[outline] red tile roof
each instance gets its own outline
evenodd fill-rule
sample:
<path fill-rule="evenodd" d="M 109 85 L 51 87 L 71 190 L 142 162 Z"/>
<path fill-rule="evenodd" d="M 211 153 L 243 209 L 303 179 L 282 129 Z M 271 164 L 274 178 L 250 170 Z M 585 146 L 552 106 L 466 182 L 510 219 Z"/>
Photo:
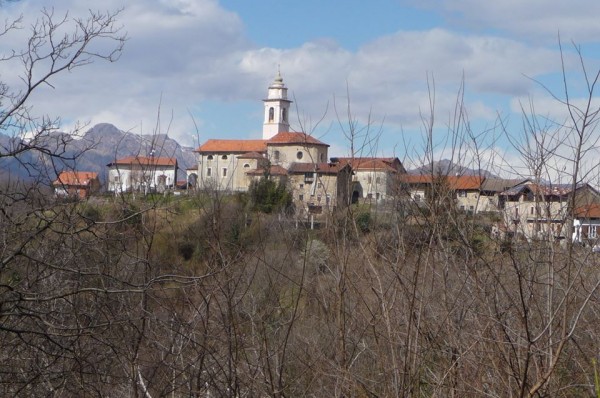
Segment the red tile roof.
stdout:
<path fill-rule="evenodd" d="M 479 190 L 485 178 L 478 176 L 456 176 L 436 177 L 434 178 L 443 178 L 447 182 L 450 189 L 455 190 Z M 401 181 L 407 184 L 430 184 L 433 180 L 431 175 L 413 174 L 408 174 L 401 177 Z"/>
<path fill-rule="evenodd" d="M 265 159 L 265 156 L 262 154 L 258 152 L 254 151 L 250 152 L 248 152 L 238 156 L 236 156 L 240 159 Z"/>
<path fill-rule="evenodd" d="M 276 165 L 272 165 L 269 169 L 269 174 L 273 176 L 284 176 L 288 175 L 288 173 L 286 169 L 280 166 Z M 264 175 L 266 170 L 263 168 L 259 168 L 257 169 L 248 171 L 246 174 L 255 176 L 260 175 Z"/>
<path fill-rule="evenodd" d="M 73 171 L 64 171 L 59 174 L 57 178 L 53 183 L 53 185 L 67 185 L 76 186 L 74 185 L 82 186 L 86 186 L 90 184 L 91 180 L 98 178 L 98 173 L 94 172 L 80 171 L 81 172 Z"/>
<path fill-rule="evenodd" d="M 479 176 L 448 176 L 447 179 L 449 185 L 451 189 L 456 190 L 480 190 L 484 178 Z"/>
<path fill-rule="evenodd" d="M 290 144 L 313 145 L 318 145 L 325 146 L 329 147 L 329 145 L 324 143 L 309 135 L 305 133 L 301 132 L 280 132 L 267 141 L 267 145 Z"/>
<path fill-rule="evenodd" d="M 388 158 L 366 157 L 357 157 L 353 158 L 347 157 L 342 157 L 337 159 L 341 162 L 345 162 L 350 164 L 353 170 L 376 170 L 393 171 L 391 172 L 397 171 L 393 165 L 396 159 L 397 158 Z"/>
<path fill-rule="evenodd" d="M 406 174 L 401 176 L 401 182 L 408 184 L 430 184 L 432 180 L 432 179 L 431 175 L 411 174 Z"/>
<path fill-rule="evenodd" d="M 213 139 L 209 139 L 195 151 L 198 152 L 208 152 L 235 153 L 266 152 L 266 140 L 233 140 Z"/>
<path fill-rule="evenodd" d="M 580 218 L 600 218 L 600 204 L 594 204 L 596 203 L 587 205 L 579 207 L 575 211 L 575 217 Z"/>
<path fill-rule="evenodd" d="M 337 174 L 343 169 L 350 166 L 346 164 L 336 163 L 292 163 L 289 167 L 288 172 L 292 174 L 297 173 L 304 173 L 315 172 L 323 174 Z"/>
<path fill-rule="evenodd" d="M 158 166 L 177 166 L 177 158 L 159 157 L 130 156 L 125 158 L 119 159 L 111 163 L 107 166 L 120 165 L 130 165 L 151 166 L 149 165 Z"/>

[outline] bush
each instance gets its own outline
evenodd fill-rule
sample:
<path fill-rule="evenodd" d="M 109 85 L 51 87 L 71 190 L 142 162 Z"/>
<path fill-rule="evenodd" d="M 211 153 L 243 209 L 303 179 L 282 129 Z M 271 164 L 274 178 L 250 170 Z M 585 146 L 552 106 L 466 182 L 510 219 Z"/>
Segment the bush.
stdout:
<path fill-rule="evenodd" d="M 267 178 L 263 178 L 258 181 L 253 181 L 250 187 L 249 191 L 252 209 L 260 212 L 269 214 L 273 212 L 281 211 L 290 212 L 292 209 L 292 195 L 284 184 L 277 183 Z"/>
<path fill-rule="evenodd" d="M 372 221 L 370 212 L 362 212 L 357 215 L 355 219 L 357 227 L 361 232 L 365 233 L 370 231 Z"/>

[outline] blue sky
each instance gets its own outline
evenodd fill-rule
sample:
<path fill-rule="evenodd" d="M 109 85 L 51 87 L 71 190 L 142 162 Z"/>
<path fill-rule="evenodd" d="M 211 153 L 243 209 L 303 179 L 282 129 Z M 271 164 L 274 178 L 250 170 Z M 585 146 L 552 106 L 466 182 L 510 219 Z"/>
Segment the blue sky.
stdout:
<path fill-rule="evenodd" d="M 435 158 L 452 156 L 450 133 L 457 95 L 464 84 L 464 102 L 472 135 L 477 137 L 481 157 L 499 159 L 508 164 L 522 163 L 522 157 L 498 126 L 499 119 L 505 122 L 510 136 L 522 139 L 521 104 L 534 104 L 538 114 L 561 122 L 566 112 L 535 80 L 545 83 L 552 92 L 561 94 L 560 57 L 557 44 L 559 32 L 565 48 L 565 64 L 572 79 L 573 97 L 577 100 L 583 93 L 571 40 L 581 46 L 588 70 L 595 72 L 600 65 L 600 26 L 595 18 L 600 12 L 600 2 L 589 0 L 558 1 L 554 0 L 499 0 L 492 3 L 475 0 L 350 0 L 342 2 L 307 0 L 301 1 L 193 0 L 105 0 L 101 8 L 109 10 L 123 9 L 118 19 L 129 36 L 121 59 L 113 64 L 99 62 L 64 75 L 32 97 L 35 113 L 61 116 L 67 129 L 78 120 L 92 125 L 104 121 L 131 132 L 152 134 L 160 107 L 160 130 L 190 146 L 211 138 L 258 138 L 262 127 L 262 99 L 280 64 L 282 76 L 294 99 L 297 112 L 291 116 L 293 128 L 307 130 L 332 145 L 330 155 L 347 155 L 349 146 L 341 125 L 347 126 L 346 110 L 349 92 L 353 119 L 364 128 L 371 120 L 370 141 L 362 155 L 395 155 L 409 163 L 421 160 L 424 138 L 423 117 L 429 114 L 429 93 L 435 88 Z M 98 2 L 67 0 L 44 1 L 24 0 L 3 4 L 0 10 L 5 18 L 25 17 L 24 27 L 45 7 L 53 6 L 57 14 L 69 10 L 71 16 L 85 15 L 89 8 L 98 8 Z M 0 65 L 0 77 L 12 87 L 18 89 L 17 65 Z M 24 42 L 27 29 L 0 40 L 0 50 L 7 51 Z M 474 155 L 464 153 L 457 157 L 472 160 Z M 468 139 L 462 134 L 461 146 L 466 148 Z"/>

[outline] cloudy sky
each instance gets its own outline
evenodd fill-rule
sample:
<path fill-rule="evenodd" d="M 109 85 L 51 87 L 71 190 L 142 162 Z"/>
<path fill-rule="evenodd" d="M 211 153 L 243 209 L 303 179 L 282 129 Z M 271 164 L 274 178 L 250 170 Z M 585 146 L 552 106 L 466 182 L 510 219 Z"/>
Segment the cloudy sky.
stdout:
<path fill-rule="evenodd" d="M 31 100 L 35 113 L 61 116 L 66 127 L 78 120 L 92 124 L 108 121 L 123 130 L 148 134 L 155 131 L 160 107 L 160 130 L 188 145 L 197 145 L 210 138 L 259 138 L 262 126 L 262 101 L 279 67 L 294 100 L 293 128 L 306 130 L 332 145 L 331 155 L 348 154 L 348 104 L 359 133 L 359 146 L 371 155 L 395 155 L 408 161 L 422 152 L 424 132 L 423 120 L 431 115 L 430 99 L 435 98 L 436 152 L 448 151 L 448 128 L 452 129 L 456 102 L 464 84 L 464 102 L 473 135 L 485 134 L 485 150 L 503 151 L 504 158 L 519 157 L 499 127 L 499 119 L 517 137 L 522 129 L 521 107 L 534 105 L 537 113 L 560 121 L 565 111 L 538 82 L 560 96 L 563 92 L 560 79 L 561 57 L 558 45 L 559 34 L 563 44 L 564 58 L 574 98 L 581 96 L 584 88 L 572 42 L 581 47 L 590 75 L 600 66 L 600 2 L 593 0 L 499 0 L 492 2 L 476 0 L 347 0 L 343 2 L 308 0 L 290 2 L 283 0 L 104 0 L 101 11 L 122 9 L 116 20 L 128 38 L 120 59 L 114 63 L 99 62 L 68 72 L 41 88 Z M 42 1 L 14 0 L 0 2 L 0 12 L 5 20 L 23 15 L 23 31 L 0 38 L 0 47 L 4 52 L 22 46 L 29 26 L 43 8 L 53 6 L 55 15 L 85 16 L 89 8 L 97 9 L 99 2 L 67 0 Z M 0 78 L 18 90 L 18 64 L 0 65 Z M 363 141 L 368 130 L 369 140 Z"/>

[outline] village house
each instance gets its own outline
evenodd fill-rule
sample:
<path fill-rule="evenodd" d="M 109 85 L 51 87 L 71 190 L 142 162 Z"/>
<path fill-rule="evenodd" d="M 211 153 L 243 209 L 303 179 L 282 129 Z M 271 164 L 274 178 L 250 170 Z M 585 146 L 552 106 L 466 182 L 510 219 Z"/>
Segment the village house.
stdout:
<path fill-rule="evenodd" d="M 348 164 L 338 163 L 293 163 L 288 170 L 289 184 L 293 191 L 294 204 L 299 215 L 308 214 L 320 214 L 324 210 L 330 211 L 336 206 L 343 206 L 348 204 L 350 200 L 350 187 L 352 175 L 352 169 Z"/>
<path fill-rule="evenodd" d="M 441 199 L 450 200 L 456 205 L 459 210 L 474 213 L 481 211 L 481 199 L 480 195 L 484 178 L 480 176 L 469 175 L 455 176 L 420 174 L 407 174 L 400 177 L 401 184 L 407 195 L 414 204 L 420 205 L 424 203 L 435 195 Z"/>
<path fill-rule="evenodd" d="M 130 156 L 110 162 L 107 166 L 109 168 L 107 190 L 111 192 L 118 193 L 136 191 L 147 193 L 155 191 L 160 192 L 173 188 L 177 181 L 177 159 L 168 157 L 142 156 Z"/>
<path fill-rule="evenodd" d="M 575 194 L 575 209 L 579 209 L 575 214 L 585 221 L 587 208 L 587 219 L 593 219 L 596 214 L 591 212 L 595 204 L 600 203 L 600 194 L 588 184 L 578 184 L 574 191 L 571 184 L 540 184 L 527 181 L 511 188 L 499 194 L 500 209 L 503 216 L 506 229 L 514 235 L 521 235 L 527 238 L 546 237 L 565 238 L 565 222 L 572 204 L 571 200 Z"/>
<path fill-rule="evenodd" d="M 383 201 L 399 197 L 400 177 L 407 172 L 398 158 L 394 157 L 387 158 L 383 157 L 340 157 L 338 158 L 332 158 L 332 162 L 337 162 L 349 164 L 353 170 L 351 203 L 357 203 L 360 199 L 370 201 Z"/>
<path fill-rule="evenodd" d="M 499 194 L 517 185 L 522 184 L 527 182 L 531 182 L 531 180 L 517 179 L 508 179 L 492 177 L 486 177 L 481 185 L 480 198 L 478 209 L 478 211 L 489 212 L 496 212 L 503 208 L 504 204 L 500 201 L 506 199 Z"/>
<path fill-rule="evenodd" d="M 457 206 L 459 210 L 471 213 L 476 213 L 480 211 L 481 198 L 480 197 L 481 189 L 484 178 L 480 176 L 472 175 L 464 175 L 462 176 L 449 176 L 448 181 L 449 189 L 456 194 L 456 198 Z"/>
<path fill-rule="evenodd" d="M 56 180 L 53 183 L 54 192 L 56 196 L 61 198 L 68 197 L 83 199 L 87 198 L 92 194 L 100 190 L 100 182 L 98 177 L 98 173 L 86 171 L 63 171 L 58 175 Z"/>

